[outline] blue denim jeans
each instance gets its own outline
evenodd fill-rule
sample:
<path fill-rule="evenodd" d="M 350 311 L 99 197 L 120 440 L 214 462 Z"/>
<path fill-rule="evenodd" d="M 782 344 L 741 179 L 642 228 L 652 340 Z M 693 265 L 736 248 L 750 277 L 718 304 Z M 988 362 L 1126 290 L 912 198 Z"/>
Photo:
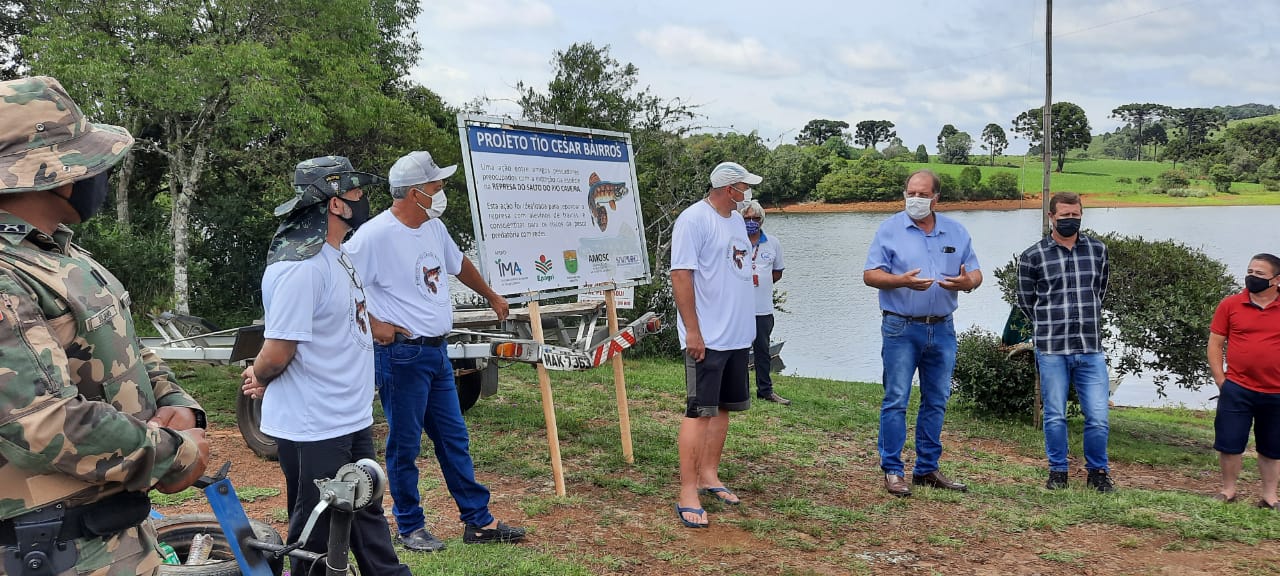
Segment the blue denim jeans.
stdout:
<path fill-rule="evenodd" d="M 917 414 L 915 434 L 916 461 L 913 470 L 913 475 L 924 475 L 937 470 L 942 448 L 940 440 L 956 357 L 957 342 L 952 319 L 934 324 L 915 322 L 888 314 L 882 321 L 882 349 L 884 396 L 881 409 L 878 448 L 884 473 L 903 475 L 904 465 L 901 455 L 906 439 L 906 412 L 910 399 L 913 377 L 919 371 L 921 399 Z"/>
<path fill-rule="evenodd" d="M 1091 471 L 1109 471 L 1107 450 L 1109 431 L 1109 378 L 1104 353 L 1074 354 L 1045 354 L 1036 352 L 1043 404 L 1045 449 L 1050 471 L 1068 472 L 1068 429 L 1065 416 L 1069 384 L 1074 384 L 1085 420 L 1083 436 L 1083 448 L 1087 469 Z"/>
<path fill-rule="evenodd" d="M 431 440 L 447 486 L 460 511 L 460 519 L 468 525 L 483 526 L 493 521 L 488 506 L 490 494 L 487 488 L 476 481 L 466 425 L 461 413 L 452 368 L 444 345 L 433 347 L 399 342 L 375 347 L 375 379 L 389 429 L 386 446 L 386 459 L 389 487 L 394 502 L 393 509 L 399 533 L 405 535 L 423 527 L 425 522 L 418 485 L 419 477 L 417 463 L 424 431 Z"/>

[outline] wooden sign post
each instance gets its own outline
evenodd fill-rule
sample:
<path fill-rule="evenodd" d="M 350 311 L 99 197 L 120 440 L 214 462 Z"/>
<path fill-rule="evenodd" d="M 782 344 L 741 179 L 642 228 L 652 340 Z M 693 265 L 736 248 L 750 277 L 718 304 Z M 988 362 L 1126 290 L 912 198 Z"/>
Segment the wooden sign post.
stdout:
<path fill-rule="evenodd" d="M 628 464 L 633 464 L 634 460 L 627 394 L 626 389 L 622 354 L 618 353 L 611 359 L 614 377 L 615 391 L 617 400 L 622 447 L 624 461 Z M 619 325 L 615 297 L 615 289 L 611 288 L 604 291 L 609 331 L 612 336 L 619 333 Z"/>
<path fill-rule="evenodd" d="M 555 488 L 556 496 L 566 496 L 566 491 L 561 460 L 556 419 L 553 396 L 548 373 L 544 365 L 539 362 L 536 368 L 541 396 Z M 540 344 L 544 344 L 544 337 L 538 300 L 534 297 L 528 302 L 528 309 L 532 338 Z"/>

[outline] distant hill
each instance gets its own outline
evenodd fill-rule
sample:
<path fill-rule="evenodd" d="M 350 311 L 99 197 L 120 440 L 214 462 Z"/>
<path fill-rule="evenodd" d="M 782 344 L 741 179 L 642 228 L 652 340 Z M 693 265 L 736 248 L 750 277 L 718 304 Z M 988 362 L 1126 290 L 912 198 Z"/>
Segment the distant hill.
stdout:
<path fill-rule="evenodd" d="M 1274 122 L 1280 122 L 1280 113 L 1271 114 L 1271 115 L 1252 117 L 1242 119 L 1232 120 L 1228 122 L 1228 126 L 1240 123 L 1250 123 L 1265 122 L 1269 121 Z"/>
<path fill-rule="evenodd" d="M 1219 111 L 1229 121 L 1246 119 L 1280 114 L 1280 109 L 1273 105 L 1267 105 L 1252 103 L 1235 106 L 1216 106 L 1212 108 L 1216 111 Z"/>

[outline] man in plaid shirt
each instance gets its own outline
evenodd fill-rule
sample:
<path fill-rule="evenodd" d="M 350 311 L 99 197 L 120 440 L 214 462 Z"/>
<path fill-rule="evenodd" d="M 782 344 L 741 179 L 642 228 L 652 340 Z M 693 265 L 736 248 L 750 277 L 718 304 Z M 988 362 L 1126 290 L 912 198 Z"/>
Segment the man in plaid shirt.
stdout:
<path fill-rule="evenodd" d="M 1082 210 L 1079 195 L 1072 193 L 1057 193 L 1050 199 L 1049 216 L 1052 226 L 1052 233 L 1027 249 L 1018 258 L 1017 281 L 1017 304 L 1032 322 L 1043 404 L 1045 445 L 1050 475 L 1045 487 L 1051 490 L 1066 488 L 1068 484 L 1068 450 L 1065 414 L 1068 386 L 1074 383 L 1085 419 L 1083 443 L 1089 487 L 1104 493 L 1115 491 L 1109 472 L 1107 450 L 1109 427 L 1109 380 L 1106 359 L 1101 347 L 1102 305 L 1108 284 L 1109 270 L 1106 246 L 1098 240 L 1079 233 Z"/>

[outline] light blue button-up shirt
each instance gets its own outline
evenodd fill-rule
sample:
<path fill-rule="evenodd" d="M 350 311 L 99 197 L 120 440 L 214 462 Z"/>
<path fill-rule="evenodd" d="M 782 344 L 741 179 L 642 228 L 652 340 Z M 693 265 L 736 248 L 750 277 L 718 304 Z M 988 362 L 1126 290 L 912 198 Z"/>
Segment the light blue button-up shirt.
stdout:
<path fill-rule="evenodd" d="M 925 234 L 903 210 L 888 218 L 880 225 L 870 247 L 864 270 L 879 269 L 892 274 L 900 274 L 919 268 L 918 278 L 932 278 L 936 282 L 923 292 L 905 287 L 879 290 L 879 303 L 882 310 L 908 316 L 943 316 L 951 314 L 958 306 L 957 292 L 939 286 L 937 281 L 958 275 L 962 263 L 967 272 L 979 269 L 979 263 L 972 247 L 970 235 L 959 222 L 935 211 L 935 225 L 931 233 Z"/>

